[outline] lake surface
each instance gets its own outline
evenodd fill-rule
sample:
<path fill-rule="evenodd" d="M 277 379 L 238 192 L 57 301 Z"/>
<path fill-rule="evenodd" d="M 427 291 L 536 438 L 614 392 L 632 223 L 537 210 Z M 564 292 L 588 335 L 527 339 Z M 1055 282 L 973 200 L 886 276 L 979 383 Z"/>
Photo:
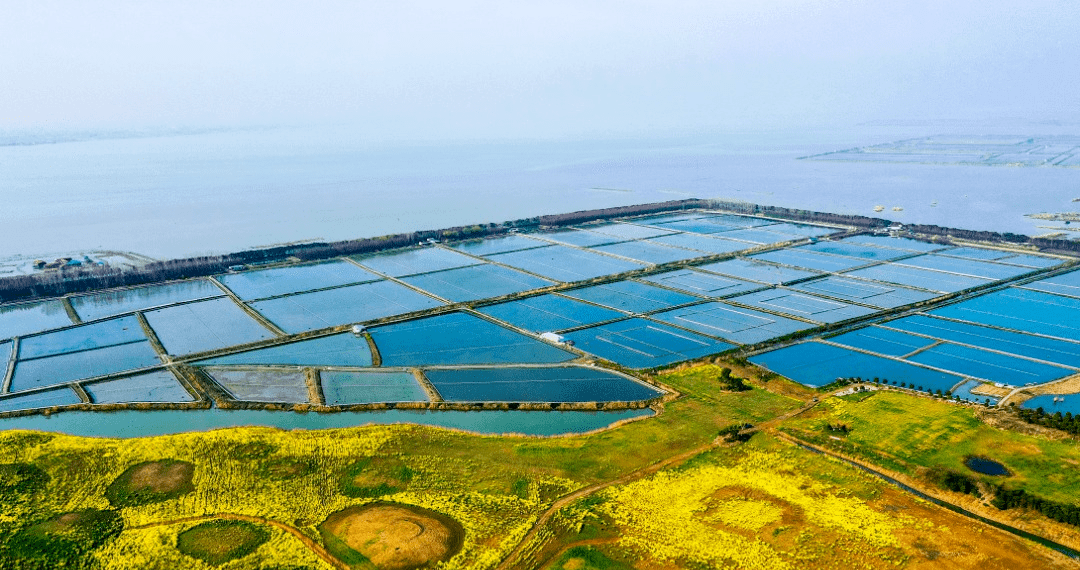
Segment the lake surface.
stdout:
<path fill-rule="evenodd" d="M 839 213 L 874 215 L 900 221 L 1033 234 L 1046 232 L 1036 226 L 1056 224 L 1024 218 L 1023 213 L 1070 211 L 1076 194 L 1076 169 L 1056 168 L 849 162 L 798 160 L 808 155 L 947 132 L 950 127 L 890 127 L 873 126 L 814 131 L 737 132 L 632 140 L 566 140 L 379 146 L 365 140 L 362 130 L 343 127 L 281 128 L 0 147 L 0 187 L 5 189 L 0 221 L 5 227 L 0 256 L 46 254 L 91 249 L 129 250 L 160 258 L 235 251 L 255 246 L 318 238 L 333 240 L 529 217 L 536 215 L 692 197 L 729 199 Z M 1018 127 L 984 126 L 980 130 L 1029 135 L 1057 133 L 1014 133 Z M 877 204 L 888 208 L 878 215 L 872 210 Z"/>
<path fill-rule="evenodd" d="M 342 428 L 373 424 L 411 423 L 451 428 L 486 434 L 514 433 L 545 436 L 589 432 L 622 420 L 654 415 L 653 411 L 647 408 L 640 410 L 627 410 L 603 412 L 557 411 L 454 411 L 396 410 L 334 413 L 330 414 L 283 412 L 259 410 L 183 410 L 92 412 L 73 411 L 59 413 L 48 417 L 38 415 L 0 419 L 0 430 L 17 429 L 58 432 L 90 437 L 130 438 L 243 426 L 269 426 L 284 429 L 319 429 Z"/>

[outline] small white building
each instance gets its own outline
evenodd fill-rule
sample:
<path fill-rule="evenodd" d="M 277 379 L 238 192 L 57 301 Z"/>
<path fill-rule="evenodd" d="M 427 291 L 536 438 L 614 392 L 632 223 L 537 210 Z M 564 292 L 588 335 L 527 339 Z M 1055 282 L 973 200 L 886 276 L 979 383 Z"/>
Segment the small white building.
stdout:
<path fill-rule="evenodd" d="M 561 335 L 557 334 L 553 332 L 545 332 L 540 335 L 541 338 L 548 341 L 560 344 L 566 344 L 566 339 Z"/>

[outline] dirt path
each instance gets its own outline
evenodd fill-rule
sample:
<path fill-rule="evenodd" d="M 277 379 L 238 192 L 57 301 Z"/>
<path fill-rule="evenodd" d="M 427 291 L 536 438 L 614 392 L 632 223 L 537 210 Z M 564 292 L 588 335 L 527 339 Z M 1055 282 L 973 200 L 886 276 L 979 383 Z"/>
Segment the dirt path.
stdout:
<path fill-rule="evenodd" d="M 269 525 L 280 529 L 294 536 L 317 555 L 332 566 L 340 570 L 351 570 L 351 567 L 335 557 L 320 544 L 294 527 L 280 522 L 255 516 L 227 513 L 217 513 L 219 514 L 188 517 L 163 521 L 132 527 L 127 530 L 134 530 L 206 520 L 222 519 L 243 521 Z"/>

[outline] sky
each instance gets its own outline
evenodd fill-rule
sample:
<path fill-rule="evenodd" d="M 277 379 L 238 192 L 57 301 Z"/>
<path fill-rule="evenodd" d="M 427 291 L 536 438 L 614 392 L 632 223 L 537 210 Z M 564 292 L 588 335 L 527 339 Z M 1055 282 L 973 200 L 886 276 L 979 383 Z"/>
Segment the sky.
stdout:
<path fill-rule="evenodd" d="M 984 0 L 879 2 L 770 0 L 648 1 L 554 0 L 539 2 L 498 0 L 412 1 L 406 0 L 236 1 L 4 0 L 0 28 L 0 130 L 203 128 L 325 124 L 355 124 L 374 139 L 473 139 L 511 137 L 565 137 L 746 128 L 782 128 L 884 121 L 995 120 L 1003 118 L 1080 122 L 1080 41 L 1080 10 L 1074 0 Z"/>

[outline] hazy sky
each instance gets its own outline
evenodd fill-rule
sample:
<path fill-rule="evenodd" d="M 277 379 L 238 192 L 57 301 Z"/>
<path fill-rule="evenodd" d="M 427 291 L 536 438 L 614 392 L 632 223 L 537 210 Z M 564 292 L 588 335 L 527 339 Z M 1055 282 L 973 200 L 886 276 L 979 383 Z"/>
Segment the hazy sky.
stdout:
<path fill-rule="evenodd" d="M 199 127 L 353 122 L 376 138 L 548 137 L 701 129 L 843 124 L 881 120 L 1026 118 L 1080 120 L 1080 9 L 1075 0 L 891 1 L 887 2 L 743 0 L 735 1 L 428 1 L 375 0 L 296 2 L 250 1 L 93 1 L 4 0 L 0 24 L 0 129 Z"/>

